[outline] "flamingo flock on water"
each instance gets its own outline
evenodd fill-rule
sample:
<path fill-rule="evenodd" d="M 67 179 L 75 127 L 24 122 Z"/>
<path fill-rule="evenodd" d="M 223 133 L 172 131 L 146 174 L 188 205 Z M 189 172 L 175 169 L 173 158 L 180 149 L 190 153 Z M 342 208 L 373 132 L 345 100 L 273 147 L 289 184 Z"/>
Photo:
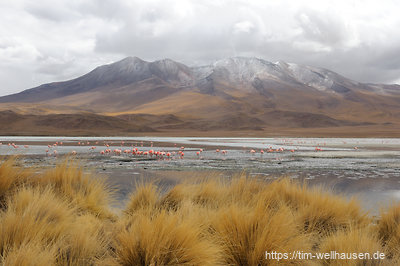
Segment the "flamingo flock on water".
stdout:
<path fill-rule="evenodd" d="M 117 148 L 111 149 L 110 146 L 115 146 L 114 142 L 104 142 L 101 144 L 97 141 L 89 142 L 91 141 L 78 141 L 76 146 L 89 146 L 89 152 L 94 152 L 99 146 L 103 145 L 104 149 L 99 150 L 99 154 L 103 156 L 110 155 L 128 155 L 162 159 L 167 159 L 178 158 L 183 159 L 185 155 L 185 147 L 181 146 L 177 151 L 173 151 L 157 150 L 153 149 L 153 142 L 151 141 L 146 146 L 150 147 L 150 150 L 143 150 L 138 147 L 144 147 L 143 141 L 137 142 L 135 146 L 122 148 L 126 144 L 124 140 L 119 143 L 121 148 Z M 257 151 L 256 149 L 246 149 L 244 146 L 243 149 L 253 155 L 258 153 L 262 156 L 265 153 L 282 153 L 286 151 L 293 153 L 299 148 L 295 149 L 286 150 L 282 147 L 274 148 L 271 146 Z M 47 145 L 45 152 L 47 156 L 57 156 L 58 152 L 56 148 L 65 144 L 57 141 L 57 142 Z M 286 146 L 299 144 L 301 145 L 307 142 L 300 140 L 296 142 L 293 140 L 282 139 L 281 143 Z M 317 144 L 314 150 L 317 152 L 323 151 L 322 146 L 326 146 L 325 142 L 321 143 L 313 143 Z M 215 152 L 224 156 L 229 152 L 227 150 L 216 148 Z M 199 148 L 195 153 L 198 158 L 202 158 L 203 148 Z M 15 149 L 20 149 L 19 145 L 10 142 L 6 144 Z M 69 153 L 72 155 L 78 155 L 77 151 L 74 150 Z M 29 150 L 29 145 L 23 145 L 22 147 Z M 354 147 L 354 151 L 358 149 L 358 147 Z M 347 144 L 344 140 L 343 144 Z M 177 148 L 177 144 L 173 145 Z M 0 146 L 3 145 L 0 141 Z M 75 146 L 71 143 L 68 144 Z"/>

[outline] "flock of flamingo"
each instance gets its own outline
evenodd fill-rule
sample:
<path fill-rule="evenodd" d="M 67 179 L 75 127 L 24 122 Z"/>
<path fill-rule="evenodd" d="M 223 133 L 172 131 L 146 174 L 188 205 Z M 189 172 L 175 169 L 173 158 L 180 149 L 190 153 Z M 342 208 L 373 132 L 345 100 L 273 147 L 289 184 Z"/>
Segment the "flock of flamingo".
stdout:
<path fill-rule="evenodd" d="M 185 147 L 181 146 L 178 151 L 172 151 L 156 150 L 152 149 L 153 145 L 152 140 L 148 144 L 150 149 L 142 150 L 137 147 L 142 147 L 146 146 L 142 141 L 130 146 L 123 141 L 116 143 L 104 141 L 101 145 L 98 141 L 89 142 L 91 141 L 78 141 L 76 146 L 89 146 L 89 152 L 94 152 L 100 146 L 104 147 L 99 152 L 100 155 L 123 155 L 121 154 L 139 156 L 162 159 L 178 158 L 183 159 L 185 155 Z M 281 153 L 287 151 L 293 153 L 297 150 L 293 149 L 287 150 L 283 147 L 275 148 L 271 146 L 267 148 L 258 150 L 254 149 L 247 149 L 244 147 L 242 148 L 251 154 L 255 154 L 258 153 L 262 155 L 265 153 Z M 64 145 L 64 142 L 56 142 L 48 145 L 44 152 L 48 156 L 57 156 L 58 152 L 56 148 Z M 326 143 L 319 143 L 315 148 L 315 152 L 319 152 L 324 150 L 320 147 L 326 145 Z M 219 154 L 226 155 L 229 151 L 216 148 L 215 152 Z M 195 153 L 199 159 L 204 150 L 203 148 L 199 148 Z M 294 145 L 293 141 L 289 142 L 284 139 L 282 141 L 282 145 Z M 7 143 L 7 145 L 16 149 L 20 148 L 20 146 L 13 143 Z M 76 155 L 78 151 L 72 150 L 69 154 Z M 110 146 L 119 146 L 119 148 L 110 149 Z M 22 148 L 28 149 L 29 145 L 23 145 Z M 299 140 L 296 144 L 306 144 L 300 141 Z M 175 150 L 177 149 L 177 144 L 174 144 Z M 68 145 L 73 145 L 73 143 L 68 143 Z M 0 146 L 3 145 L 0 141 Z M 359 148 L 354 147 L 355 150 Z"/>

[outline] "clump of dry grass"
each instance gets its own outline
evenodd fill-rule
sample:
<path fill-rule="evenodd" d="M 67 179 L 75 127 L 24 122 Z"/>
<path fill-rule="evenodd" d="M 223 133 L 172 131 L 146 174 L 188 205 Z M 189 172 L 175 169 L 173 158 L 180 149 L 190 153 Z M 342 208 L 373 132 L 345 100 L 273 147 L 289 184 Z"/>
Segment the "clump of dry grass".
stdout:
<path fill-rule="evenodd" d="M 224 263 L 231 265 L 270 265 L 278 262 L 265 257 L 265 252 L 269 251 L 286 252 L 298 250 L 308 251 L 312 249 L 310 239 L 306 234 L 301 234 L 294 217 L 290 210 L 286 207 L 282 207 L 275 211 L 267 210 L 262 208 L 254 210 L 247 208 L 236 206 L 231 206 L 220 213 L 212 223 L 215 233 L 219 238 L 224 251 Z M 293 260 L 289 261 L 285 263 L 298 263 L 299 261 Z"/>
<path fill-rule="evenodd" d="M 84 214 L 84 215 L 76 217 L 60 245 L 59 252 L 57 259 L 57 263 L 60 265 L 94 265 L 115 263 L 114 257 L 111 247 L 112 238 L 111 231 L 113 225 L 90 214 Z"/>
<path fill-rule="evenodd" d="M 381 216 L 378 222 L 377 227 L 378 234 L 382 244 L 386 247 L 387 251 L 389 257 L 400 257 L 400 204 L 391 206 L 387 211 L 381 210 Z"/>
<path fill-rule="evenodd" d="M 56 265 L 56 250 L 52 247 L 43 246 L 42 244 L 33 242 L 28 242 L 30 243 L 25 243 L 18 247 L 13 247 L 7 250 L 7 252 L 0 257 L 0 265 L 20 266 L 25 265 L 35 266 L 52 265 Z"/>
<path fill-rule="evenodd" d="M 135 193 L 131 193 L 130 199 L 126 208 L 125 211 L 128 214 L 132 214 L 139 211 L 151 211 L 155 209 L 160 197 L 160 193 L 157 187 L 153 183 L 149 183 L 145 184 L 141 183 L 137 184 Z"/>
<path fill-rule="evenodd" d="M 141 184 L 132 196 L 126 212 L 130 215 L 145 208 L 150 217 L 161 212 L 171 212 L 187 220 L 199 221 L 198 225 L 202 228 L 203 234 L 221 247 L 223 251 L 223 263 L 239 265 L 261 265 L 275 263 L 276 261 L 265 259 L 264 255 L 266 250 L 283 251 L 317 251 L 322 238 L 339 230 L 346 230 L 350 228 L 363 228 L 371 222 L 355 200 L 347 201 L 339 196 L 332 195 L 319 188 L 310 189 L 305 185 L 298 184 L 288 179 L 279 180 L 268 184 L 264 182 L 242 176 L 229 183 L 218 180 L 208 180 L 195 184 L 179 184 L 162 196 L 153 184 L 145 185 Z"/>
<path fill-rule="evenodd" d="M 187 200 L 188 194 L 190 194 L 189 189 L 189 187 L 182 184 L 178 184 L 169 191 L 164 195 L 160 198 L 159 204 L 161 208 L 169 211 L 171 210 L 175 211 L 179 209 L 184 201 Z"/>
<path fill-rule="evenodd" d="M 57 184 L 61 175 L 51 176 L 52 171 L 46 172 L 41 176 L 27 175 L 27 178 L 14 179 L 18 180 L 18 185 L 9 186 L 9 191 L 5 192 L 4 207 L 0 212 L 0 265 L 83 265 L 104 264 L 111 265 L 115 261 L 112 255 L 111 244 L 112 239 L 110 235 L 111 231 L 108 227 L 112 223 L 94 211 L 95 209 L 82 204 L 85 197 L 89 199 L 94 198 L 93 191 L 97 191 L 103 201 L 99 206 L 104 209 L 101 214 L 111 212 L 105 199 L 109 197 L 106 190 L 98 192 L 104 183 L 82 178 L 72 165 L 63 164 L 63 172 L 59 168 L 57 173 L 62 172 L 67 184 L 61 182 Z M 16 169 L 25 174 L 24 170 L 18 169 L 11 161 L 1 167 L 9 172 Z M 68 184 L 75 188 L 68 190 Z M 66 188 L 63 194 L 61 188 Z M 68 175 L 79 175 L 74 177 Z M 71 182 L 73 179 L 76 183 Z"/>
<path fill-rule="evenodd" d="M 20 167 L 15 166 L 15 161 L 16 163 L 15 157 L 7 160 L 0 162 L 0 209 L 3 209 L 5 206 L 5 199 L 7 194 L 12 194 L 14 190 L 26 182 L 30 173 L 29 171 Z"/>
<path fill-rule="evenodd" d="M 16 166 L 15 161 L 4 161 L 0 166 L 0 265 L 224 265 L 320 264 L 339 265 L 376 265 L 384 262 L 372 260 L 331 260 L 319 261 L 283 260 L 279 261 L 265 257 L 265 251 L 288 252 L 328 252 L 333 250 L 346 253 L 361 252 L 373 253 L 379 251 L 387 253 L 387 265 L 400 263 L 400 207 L 396 206 L 383 213 L 376 223 L 362 210 L 356 200 L 347 200 L 343 197 L 329 193 L 320 188 L 312 188 L 285 178 L 268 183 L 243 175 L 230 181 L 207 178 L 199 182 L 180 184 L 164 193 L 153 183 L 139 183 L 131 195 L 126 207 L 118 216 L 110 208 L 112 193 L 103 180 L 93 178 L 82 171 L 75 162 L 66 161 L 35 176 L 30 170 Z"/>
<path fill-rule="evenodd" d="M 62 238 L 64 232 L 68 231 L 70 226 L 73 221 L 73 207 L 68 205 L 66 202 L 58 198 L 50 188 L 41 189 L 37 188 L 22 188 L 9 198 L 7 202 L 7 209 L 0 213 L 0 254 L 6 252 L 8 248 L 19 248 L 21 245 L 32 242 L 37 242 L 47 246 L 55 243 Z"/>
<path fill-rule="evenodd" d="M 219 247 L 202 236 L 201 227 L 189 220 L 183 220 L 175 213 L 169 213 L 162 211 L 154 217 L 147 217 L 143 215 L 136 216 L 134 219 L 127 221 L 126 229 L 122 230 L 117 236 L 118 250 L 117 248 L 118 261 L 123 265 L 215 265 L 219 264 Z"/>
<path fill-rule="evenodd" d="M 63 163 L 59 164 L 53 169 L 51 169 L 43 173 L 40 177 L 36 179 L 39 185 L 44 186 L 51 185 L 56 193 L 61 194 L 77 207 L 80 212 L 85 213 L 89 213 L 102 218 L 113 218 L 113 213 L 109 211 L 109 206 L 112 200 L 112 192 L 103 179 L 94 179 L 89 175 L 84 173 L 82 169 L 78 166 L 76 162 L 72 162 L 66 159 Z"/>
<path fill-rule="evenodd" d="M 376 233 L 368 228 L 361 229 L 359 228 L 351 228 L 347 230 L 340 230 L 325 238 L 323 242 L 321 243 L 320 252 L 329 252 L 333 251 L 337 253 L 341 253 L 341 255 L 337 254 L 337 259 L 326 259 L 322 262 L 329 265 L 381 265 L 386 261 L 373 258 L 374 253 L 379 252 L 384 253 L 384 248 L 379 244 L 379 240 Z M 363 258 L 359 258 L 359 253 L 363 253 Z"/>
<path fill-rule="evenodd" d="M 264 197 L 281 204 L 288 206 L 298 214 L 299 221 L 305 232 L 318 234 L 320 237 L 340 229 L 350 228 L 348 226 L 357 227 L 363 227 L 371 223 L 371 219 L 367 215 L 367 213 L 363 212 L 359 204 L 355 199 L 347 200 L 343 197 L 338 195 L 334 195 L 326 191 L 319 187 L 310 188 L 304 184 L 300 184 L 288 179 L 282 179 L 267 185 L 267 189 L 263 192 Z"/>

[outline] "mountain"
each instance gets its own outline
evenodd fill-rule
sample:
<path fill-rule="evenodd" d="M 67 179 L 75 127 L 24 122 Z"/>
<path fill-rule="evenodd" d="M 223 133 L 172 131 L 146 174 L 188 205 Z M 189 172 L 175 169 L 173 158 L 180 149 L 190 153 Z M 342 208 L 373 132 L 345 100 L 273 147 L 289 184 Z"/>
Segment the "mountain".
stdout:
<path fill-rule="evenodd" d="M 169 59 L 148 62 L 136 57 L 129 57 L 115 63 L 98 67 L 85 75 L 72 80 L 45 84 L 16 94 L 0 97 L 0 110 L 6 111 L 10 110 L 18 116 L 24 116 L 27 121 L 35 121 L 30 128 L 43 129 L 43 120 L 48 121 L 51 115 L 69 123 L 84 116 L 91 121 L 104 121 L 94 123 L 88 122 L 76 127 L 77 131 L 85 125 L 84 130 L 97 129 L 108 134 L 119 132 L 125 133 L 143 131 L 149 132 L 198 131 L 255 131 L 259 133 L 290 130 L 319 129 L 336 129 L 341 128 L 345 131 L 369 130 L 371 134 L 382 132 L 395 132 L 400 124 L 400 85 L 371 84 L 361 83 L 346 78 L 330 70 L 280 61 L 275 63 L 256 58 L 236 57 L 219 60 L 210 65 L 190 67 Z M 12 119 L 7 130 L 12 133 Z M 47 123 L 47 131 L 51 131 L 51 123 Z"/>

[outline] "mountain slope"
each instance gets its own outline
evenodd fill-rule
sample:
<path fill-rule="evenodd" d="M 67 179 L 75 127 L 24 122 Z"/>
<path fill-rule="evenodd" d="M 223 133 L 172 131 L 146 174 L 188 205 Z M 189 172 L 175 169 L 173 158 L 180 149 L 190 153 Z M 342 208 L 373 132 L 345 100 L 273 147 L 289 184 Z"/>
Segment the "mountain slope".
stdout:
<path fill-rule="evenodd" d="M 400 123 L 400 85 L 365 84 L 353 81 L 327 69 L 282 62 L 274 63 L 256 58 L 235 57 L 217 61 L 210 65 L 195 67 L 190 67 L 169 59 L 147 62 L 135 57 L 128 57 L 118 62 L 98 67 L 87 74 L 69 81 L 50 83 L 15 94 L 0 98 L 0 110 L 12 109 L 18 113 L 26 113 L 45 116 L 45 121 L 50 119 L 49 114 L 66 114 L 83 115 L 88 118 L 87 127 L 102 128 L 89 113 L 116 120 L 122 125 L 119 130 L 143 131 L 162 130 L 264 130 L 268 128 L 295 128 L 352 127 L 371 125 L 390 127 Z M 137 123 L 139 129 L 120 121 L 133 116 L 151 115 L 153 123 Z M 176 118 L 173 122 L 164 120 L 167 114 Z M 64 116 L 62 120 L 69 124 L 74 124 L 72 120 Z"/>

